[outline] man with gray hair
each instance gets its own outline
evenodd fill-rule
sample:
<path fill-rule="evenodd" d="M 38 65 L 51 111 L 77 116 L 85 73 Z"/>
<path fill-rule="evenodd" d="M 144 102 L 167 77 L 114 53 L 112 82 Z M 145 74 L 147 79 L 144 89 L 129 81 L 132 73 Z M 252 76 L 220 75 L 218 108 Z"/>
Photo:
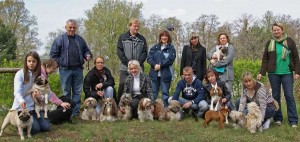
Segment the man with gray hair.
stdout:
<path fill-rule="evenodd" d="M 82 37 L 76 34 L 77 26 L 77 22 L 73 19 L 68 19 L 65 26 L 66 32 L 55 39 L 52 45 L 50 52 L 50 57 L 54 59 L 59 64 L 60 83 L 63 95 L 72 100 L 75 105 L 72 116 L 76 116 L 79 115 L 79 111 L 81 103 L 80 97 L 82 89 L 83 83 L 83 68 L 84 60 L 88 61 L 92 59 L 92 54 L 85 41 Z"/>

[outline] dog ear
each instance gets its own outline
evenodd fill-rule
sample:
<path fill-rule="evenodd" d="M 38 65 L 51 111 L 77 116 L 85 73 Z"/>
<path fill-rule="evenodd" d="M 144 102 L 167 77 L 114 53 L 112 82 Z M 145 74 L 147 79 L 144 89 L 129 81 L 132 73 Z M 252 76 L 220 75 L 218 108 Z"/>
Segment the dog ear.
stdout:
<path fill-rule="evenodd" d="M 48 84 L 48 80 L 46 78 L 45 80 L 45 84 Z"/>
<path fill-rule="evenodd" d="M 145 108 L 143 104 L 144 104 L 143 101 L 144 103 L 144 98 L 140 100 L 139 105 L 138 105 L 140 110 L 145 110 Z"/>
<path fill-rule="evenodd" d="M 18 117 L 22 112 L 22 110 L 18 110 L 17 114 L 18 112 Z"/>
<path fill-rule="evenodd" d="M 117 116 L 118 110 L 117 104 L 116 103 L 114 99 L 112 97 L 112 106 L 113 112 L 113 116 Z"/>

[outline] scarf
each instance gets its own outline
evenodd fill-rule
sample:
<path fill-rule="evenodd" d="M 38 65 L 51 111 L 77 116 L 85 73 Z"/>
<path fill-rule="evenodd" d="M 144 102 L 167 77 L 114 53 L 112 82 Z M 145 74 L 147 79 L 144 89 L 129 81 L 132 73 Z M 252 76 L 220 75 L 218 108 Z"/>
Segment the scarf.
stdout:
<path fill-rule="evenodd" d="M 283 46 L 282 51 L 281 59 L 284 60 L 286 60 L 286 56 L 290 53 L 290 49 L 289 51 L 287 42 L 286 38 L 287 40 L 287 36 L 286 34 L 282 34 L 284 35 L 279 39 L 278 39 L 273 36 L 268 46 L 268 52 L 275 51 L 275 48 L 276 42 L 282 45 Z"/>

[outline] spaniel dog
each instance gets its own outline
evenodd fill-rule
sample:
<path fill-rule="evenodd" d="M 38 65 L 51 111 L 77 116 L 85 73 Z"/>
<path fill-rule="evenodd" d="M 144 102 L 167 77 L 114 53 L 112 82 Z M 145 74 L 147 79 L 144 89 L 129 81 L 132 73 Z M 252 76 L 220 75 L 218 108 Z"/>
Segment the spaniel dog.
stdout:
<path fill-rule="evenodd" d="M 218 110 L 220 107 L 220 103 L 223 93 L 220 87 L 212 87 L 211 91 L 210 89 L 211 102 L 210 106 L 210 110 L 218 111 Z M 215 108 L 214 109 L 214 104 L 216 104 Z"/>
<path fill-rule="evenodd" d="M 156 101 L 155 99 L 154 105 L 153 118 L 157 120 L 165 120 L 166 118 L 166 112 L 164 108 L 164 105 L 161 99 L 157 99 Z"/>
<path fill-rule="evenodd" d="M 166 113 L 166 120 L 175 121 L 173 120 L 177 121 L 181 120 L 182 116 L 181 115 L 182 110 L 180 104 L 177 100 L 171 100 L 169 104 L 168 109 Z"/>
<path fill-rule="evenodd" d="M 96 99 L 92 97 L 88 97 L 90 98 L 85 99 L 84 104 L 83 102 L 84 110 L 81 115 L 81 119 L 84 120 L 97 120 L 98 118 L 97 119 L 97 114 L 96 110 L 97 104 L 98 104 Z"/>
<path fill-rule="evenodd" d="M 131 94 L 125 93 L 127 94 L 123 94 L 120 100 L 120 106 L 124 107 L 125 108 L 125 112 L 123 112 L 119 110 L 118 113 L 118 118 L 121 120 L 131 120 L 132 116 L 132 110 L 131 106 L 132 98 Z"/>
<path fill-rule="evenodd" d="M 138 106 L 138 117 L 140 121 L 141 122 L 145 122 L 147 120 L 152 120 L 153 122 L 153 114 L 151 108 L 151 100 L 148 98 L 142 98 L 139 103 Z"/>
<path fill-rule="evenodd" d="M 117 117 L 118 112 L 118 108 L 116 103 L 114 99 L 112 98 L 107 98 L 103 100 L 103 102 L 100 113 L 100 120 L 101 122 L 106 121 L 113 122 L 119 119 Z"/>
<path fill-rule="evenodd" d="M 205 114 L 205 119 L 203 123 L 203 127 L 206 127 L 209 123 L 212 120 L 219 121 L 220 128 L 223 129 L 224 127 L 224 120 L 227 118 L 229 111 L 226 107 L 222 107 L 219 112 L 212 110 L 208 110 Z M 227 122 L 228 124 L 228 119 Z"/>

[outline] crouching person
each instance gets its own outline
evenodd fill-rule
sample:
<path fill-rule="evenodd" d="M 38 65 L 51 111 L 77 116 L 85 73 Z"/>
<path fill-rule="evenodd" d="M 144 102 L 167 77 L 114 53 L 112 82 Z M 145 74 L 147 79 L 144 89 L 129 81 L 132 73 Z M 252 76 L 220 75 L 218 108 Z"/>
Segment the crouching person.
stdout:
<path fill-rule="evenodd" d="M 202 82 L 194 76 L 192 67 L 185 67 L 183 70 L 183 79 L 178 82 L 177 85 L 176 89 L 172 97 L 170 97 L 168 101 L 175 100 L 179 101 L 183 109 L 183 112 L 182 117 L 191 110 L 194 117 L 203 117 L 204 113 L 208 110 L 208 105 L 206 101 L 205 100 L 203 86 Z M 180 96 L 180 92 L 182 93 L 182 97 L 178 97 Z"/>

